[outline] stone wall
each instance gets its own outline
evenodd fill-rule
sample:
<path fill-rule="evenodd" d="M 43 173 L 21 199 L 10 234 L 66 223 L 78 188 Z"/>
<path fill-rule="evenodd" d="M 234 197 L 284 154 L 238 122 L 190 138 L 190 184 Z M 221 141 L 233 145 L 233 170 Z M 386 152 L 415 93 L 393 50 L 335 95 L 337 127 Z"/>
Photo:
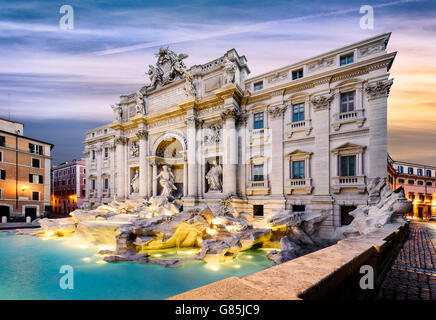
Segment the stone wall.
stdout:
<path fill-rule="evenodd" d="M 386 225 L 377 231 L 362 236 L 345 239 L 334 245 L 279 265 L 266 269 L 243 278 L 232 277 L 174 296 L 170 300 L 278 300 L 347 299 L 366 299 L 376 293 L 385 273 L 408 235 L 408 222 L 404 222 Z M 362 265 L 371 265 L 374 269 L 374 290 L 360 290 L 359 282 L 362 276 L 359 272 Z"/>

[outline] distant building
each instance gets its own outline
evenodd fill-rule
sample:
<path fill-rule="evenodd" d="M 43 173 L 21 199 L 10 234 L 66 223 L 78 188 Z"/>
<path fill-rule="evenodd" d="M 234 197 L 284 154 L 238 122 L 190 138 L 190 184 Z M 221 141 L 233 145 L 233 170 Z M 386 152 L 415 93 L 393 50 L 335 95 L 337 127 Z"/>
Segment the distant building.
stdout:
<path fill-rule="evenodd" d="M 51 151 L 53 144 L 36 140 L 23 135 L 24 125 L 25 124 L 4 119 L 0 119 L 0 217 L 6 216 L 9 220 L 12 218 L 24 218 L 29 215 L 32 220 L 43 215 L 50 210 L 50 181 Z"/>
<path fill-rule="evenodd" d="M 388 174 L 387 178 L 392 190 L 403 187 L 407 198 L 413 202 L 413 212 L 410 213 L 411 216 L 422 219 L 427 219 L 436 214 L 436 167 L 432 166 L 393 160 L 389 155 L 388 158 Z"/>
<path fill-rule="evenodd" d="M 56 166 L 52 166 L 52 192 L 51 203 L 54 214 L 67 214 L 82 206 L 86 193 L 86 183 L 85 176 L 86 172 L 85 165 L 85 158 L 69 161 L 68 161 Z"/>

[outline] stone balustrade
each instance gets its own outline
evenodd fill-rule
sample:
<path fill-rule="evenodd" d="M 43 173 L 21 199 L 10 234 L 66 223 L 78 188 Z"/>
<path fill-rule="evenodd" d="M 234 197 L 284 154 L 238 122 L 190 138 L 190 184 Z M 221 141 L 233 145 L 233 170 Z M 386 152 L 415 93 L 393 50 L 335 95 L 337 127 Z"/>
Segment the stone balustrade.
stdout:
<path fill-rule="evenodd" d="M 362 299 L 369 298 L 375 295 L 387 271 L 405 240 L 409 229 L 408 221 L 400 223 L 388 224 L 376 231 L 368 234 L 339 241 L 337 244 L 242 278 L 232 277 L 171 297 L 170 300 L 294 300 L 333 299 Z M 362 290 L 359 284 L 363 274 L 359 271 L 363 265 L 371 266 L 374 271 L 374 290 Z"/>
<path fill-rule="evenodd" d="M 348 188 L 358 189 L 359 192 L 365 192 L 366 185 L 365 182 L 365 176 L 346 176 L 342 177 L 333 177 L 332 180 L 332 191 L 335 193 L 340 193 L 341 189 Z"/>

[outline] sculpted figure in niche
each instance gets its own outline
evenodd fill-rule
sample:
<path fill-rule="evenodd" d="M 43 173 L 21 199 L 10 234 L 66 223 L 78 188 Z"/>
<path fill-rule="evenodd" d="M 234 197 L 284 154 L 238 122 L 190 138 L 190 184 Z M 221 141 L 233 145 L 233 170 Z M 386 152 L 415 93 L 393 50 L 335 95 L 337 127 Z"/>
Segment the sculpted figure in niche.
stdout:
<path fill-rule="evenodd" d="M 137 170 L 135 170 L 135 174 L 132 179 L 130 184 L 131 186 L 131 193 L 138 193 L 139 191 L 139 171 Z"/>
<path fill-rule="evenodd" d="M 173 197 L 171 195 L 171 193 L 178 188 L 174 185 L 174 180 L 175 178 L 170 168 L 166 165 L 164 165 L 161 172 L 160 172 L 156 178 L 156 179 L 160 179 L 159 182 L 162 188 L 161 196 L 169 197 Z"/>
<path fill-rule="evenodd" d="M 206 175 L 207 183 L 208 181 L 209 190 L 214 191 L 221 191 L 222 189 L 222 184 L 221 180 L 222 172 L 222 167 L 215 162 L 217 161 L 213 161 L 209 170 L 207 174 Z"/>

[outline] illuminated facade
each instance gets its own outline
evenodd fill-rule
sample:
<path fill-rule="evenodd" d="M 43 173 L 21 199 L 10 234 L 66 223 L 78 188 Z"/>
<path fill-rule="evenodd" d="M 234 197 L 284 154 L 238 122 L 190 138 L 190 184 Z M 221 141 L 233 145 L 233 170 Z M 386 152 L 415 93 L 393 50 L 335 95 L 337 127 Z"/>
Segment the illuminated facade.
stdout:
<path fill-rule="evenodd" d="M 387 178 L 392 190 L 403 187 L 407 198 L 413 203 L 413 211 L 410 215 L 416 218 L 427 219 L 432 216 L 436 216 L 436 167 L 432 166 L 393 160 L 389 155 L 388 158 L 388 176 Z"/>
<path fill-rule="evenodd" d="M 88 131 L 84 140 L 87 172 L 87 204 L 91 206 L 110 202 L 114 196 L 120 199 L 144 198 L 161 194 L 158 174 L 169 167 L 174 176 L 175 189 L 172 196 L 182 199 L 184 208 L 215 202 L 231 194 L 234 208 L 266 218 L 283 209 L 297 211 L 310 210 L 331 212 L 325 223 L 327 229 L 349 223 L 348 212 L 360 204 L 364 204 L 377 199 L 369 199 L 366 186 L 374 178 L 386 176 L 387 140 L 387 101 L 392 81 L 389 77 L 389 70 L 397 53 L 385 50 L 391 34 L 384 34 L 250 78 L 247 60 L 233 49 L 213 61 L 187 69 L 182 61 L 188 55 L 176 54 L 167 48 L 160 48 L 156 65 L 149 68 L 150 84 L 129 95 L 124 95 L 113 107 L 114 121 L 104 126 Z"/>
<path fill-rule="evenodd" d="M 76 209 L 81 207 L 86 196 L 86 179 L 85 175 L 86 171 L 84 158 L 80 159 L 69 161 L 52 167 L 52 188 L 51 203 L 54 214 L 67 214 Z"/>
<path fill-rule="evenodd" d="M 23 135 L 24 124 L 4 119 L 0 119 L 0 216 L 7 217 L 8 221 L 12 218 L 21 218 L 30 216 L 32 220 L 43 215 L 50 210 L 50 177 L 51 155 L 52 144 L 36 140 Z"/>

